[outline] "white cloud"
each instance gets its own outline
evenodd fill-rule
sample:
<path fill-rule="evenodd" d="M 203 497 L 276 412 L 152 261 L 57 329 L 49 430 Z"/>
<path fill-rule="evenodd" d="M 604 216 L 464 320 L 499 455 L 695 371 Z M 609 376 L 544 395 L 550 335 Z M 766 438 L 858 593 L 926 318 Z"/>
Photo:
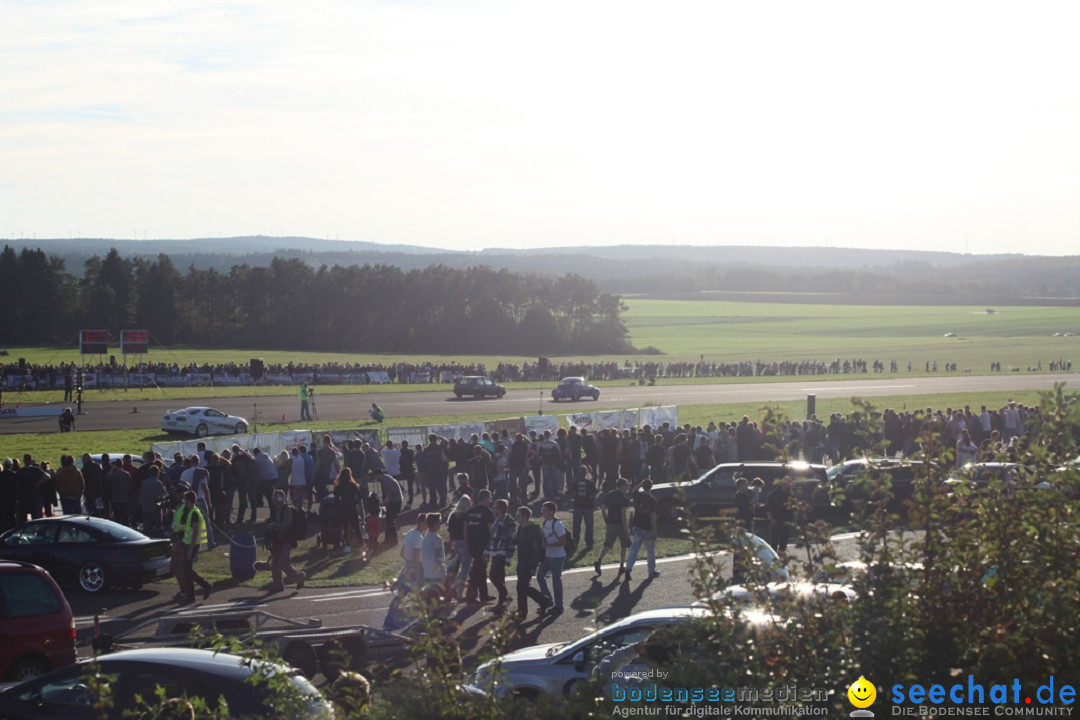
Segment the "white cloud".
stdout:
<path fill-rule="evenodd" d="M 820 244 L 958 249 L 968 236 L 973 250 L 1074 253 L 1079 222 L 1080 98 L 1072 75 L 1080 54 L 1072 35 L 1077 13 L 1069 3 L 911 3 L 889 6 L 876 3 L 404 2 L 0 2 L 0 159 L 5 167 L 0 235 L 83 235 L 174 237 L 275 232 L 455 247 L 631 242 Z"/>

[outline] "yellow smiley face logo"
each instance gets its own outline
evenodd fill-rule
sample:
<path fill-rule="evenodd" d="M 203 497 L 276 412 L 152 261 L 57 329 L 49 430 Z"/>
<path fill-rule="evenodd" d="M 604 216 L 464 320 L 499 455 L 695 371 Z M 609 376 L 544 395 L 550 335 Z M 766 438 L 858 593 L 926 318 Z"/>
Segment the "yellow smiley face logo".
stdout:
<path fill-rule="evenodd" d="M 876 690 L 875 686 L 864 678 L 861 677 L 849 687 L 848 694 L 848 698 L 852 705 L 858 708 L 865 708 L 873 704 L 876 698 Z"/>

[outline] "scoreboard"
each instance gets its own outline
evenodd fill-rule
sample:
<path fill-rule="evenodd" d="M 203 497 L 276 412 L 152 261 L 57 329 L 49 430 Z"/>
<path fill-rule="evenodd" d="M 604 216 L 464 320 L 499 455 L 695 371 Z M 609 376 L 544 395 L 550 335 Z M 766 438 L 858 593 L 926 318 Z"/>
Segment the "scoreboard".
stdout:
<path fill-rule="evenodd" d="M 149 333 L 145 330 L 123 330 L 121 333 L 121 352 L 123 355 L 144 354 L 148 354 L 149 344 Z"/>
<path fill-rule="evenodd" d="M 110 334 L 107 330 L 81 330 L 79 336 L 79 346 L 80 354 L 85 355 L 103 355 L 108 354 L 108 346 Z"/>

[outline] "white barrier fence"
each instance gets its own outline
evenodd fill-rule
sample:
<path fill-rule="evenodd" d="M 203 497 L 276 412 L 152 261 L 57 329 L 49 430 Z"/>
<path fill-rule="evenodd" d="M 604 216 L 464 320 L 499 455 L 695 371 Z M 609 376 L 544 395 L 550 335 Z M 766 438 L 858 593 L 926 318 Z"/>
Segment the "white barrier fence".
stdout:
<path fill-rule="evenodd" d="M 356 439 L 378 447 L 387 439 L 395 443 L 426 444 L 429 434 L 435 434 L 451 440 L 463 439 L 468 441 L 473 434 L 507 431 L 512 433 L 549 430 L 553 433 L 559 429 L 561 418 L 567 427 L 574 426 L 592 431 L 609 428 L 622 429 L 647 425 L 657 427 L 666 422 L 676 426 L 678 422 L 678 405 L 609 411 L 598 411 L 557 416 L 553 415 L 531 416 L 473 423 L 387 428 L 384 437 L 381 429 L 371 428 L 344 430 L 295 430 L 252 434 L 208 437 L 201 440 L 190 440 L 154 444 L 151 449 L 169 459 L 178 451 L 186 457 L 196 453 L 198 442 L 205 442 L 207 449 L 219 453 L 235 444 L 248 451 L 258 447 L 261 451 L 275 455 L 283 450 L 289 451 L 301 445 L 312 447 L 312 442 L 320 442 L 323 436 L 329 434 L 336 446 L 341 447 L 347 440 Z"/>

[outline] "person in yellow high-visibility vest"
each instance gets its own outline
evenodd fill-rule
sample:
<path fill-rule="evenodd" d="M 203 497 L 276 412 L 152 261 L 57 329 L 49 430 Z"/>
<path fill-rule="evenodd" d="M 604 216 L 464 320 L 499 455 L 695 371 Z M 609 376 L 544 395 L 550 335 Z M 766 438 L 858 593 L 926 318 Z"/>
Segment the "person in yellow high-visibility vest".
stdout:
<path fill-rule="evenodd" d="M 176 598 L 182 602 L 191 602 L 194 598 L 194 584 L 198 583 L 203 591 L 204 599 L 208 599 L 212 591 L 212 585 L 199 575 L 193 567 L 197 557 L 199 546 L 207 542 L 206 522 L 201 511 L 195 506 L 196 494 L 189 490 L 183 494 L 183 503 L 175 512 L 173 522 L 174 542 L 179 542 L 182 562 L 182 572 L 178 580 L 182 593 Z"/>

